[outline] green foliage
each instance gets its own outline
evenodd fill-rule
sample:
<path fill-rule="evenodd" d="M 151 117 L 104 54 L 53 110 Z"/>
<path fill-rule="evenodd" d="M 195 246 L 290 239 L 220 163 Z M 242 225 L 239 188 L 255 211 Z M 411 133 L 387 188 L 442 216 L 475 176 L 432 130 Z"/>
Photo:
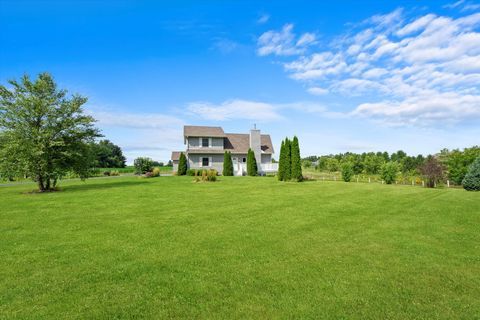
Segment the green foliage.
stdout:
<path fill-rule="evenodd" d="M 354 174 L 354 166 L 352 163 L 348 162 L 344 162 L 342 165 L 341 169 L 342 179 L 346 182 L 350 182 L 352 177 Z"/>
<path fill-rule="evenodd" d="M 291 143 L 291 180 L 302 181 L 303 178 L 301 162 L 300 151 L 298 138 L 295 135 Z"/>
<path fill-rule="evenodd" d="M 285 156 L 286 158 L 285 144 L 283 140 L 282 139 L 280 151 L 279 162 L 277 177 L 279 181 L 284 181 L 285 177 Z"/>
<path fill-rule="evenodd" d="M 159 177 L 160 175 L 161 170 L 160 169 L 159 167 L 154 167 L 152 171 L 150 172 L 152 172 L 152 176 L 155 177 Z"/>
<path fill-rule="evenodd" d="M 95 121 L 91 116 L 85 115 L 82 106 L 87 102 L 87 98 L 79 95 L 67 96 L 67 91 L 58 89 L 53 77 L 47 73 L 41 73 L 34 82 L 25 74 L 19 81 L 10 80 L 11 90 L 0 84 L 0 130 L 1 134 L 0 163 L 0 177 L 29 177 L 37 182 L 39 191 L 47 191 L 55 189 L 57 181 L 71 171 L 83 179 L 87 178 L 94 163 L 95 156 L 90 146 L 96 138 L 101 136 L 94 126 Z"/>
<path fill-rule="evenodd" d="M 233 163 L 232 159 L 231 152 L 227 151 L 226 150 L 224 154 L 223 171 L 223 175 L 226 176 L 233 176 L 234 173 L 233 168 Z"/>
<path fill-rule="evenodd" d="M 108 140 L 101 140 L 97 143 L 92 143 L 91 148 L 92 146 L 96 159 L 96 166 L 103 168 L 124 168 L 125 166 L 126 160 L 120 147 L 114 144 Z"/>
<path fill-rule="evenodd" d="M 183 152 L 180 154 L 179 161 L 177 175 L 185 175 L 187 172 L 188 167 L 187 164 L 187 160 L 185 155 Z"/>
<path fill-rule="evenodd" d="M 217 171 L 213 169 L 208 169 L 210 170 L 200 170 L 196 171 L 195 176 L 195 182 L 213 182 L 217 181 L 217 177 L 218 173 Z"/>
<path fill-rule="evenodd" d="M 367 154 L 364 160 L 364 165 L 365 173 L 368 174 L 377 174 L 379 173 L 384 162 L 385 161 L 382 155 L 377 155 L 373 153 L 369 154 Z"/>
<path fill-rule="evenodd" d="M 381 172 L 381 177 L 383 181 L 387 184 L 391 184 L 395 181 L 399 171 L 397 162 L 387 162 L 382 165 Z"/>
<path fill-rule="evenodd" d="M 257 176 L 258 174 L 258 169 L 256 159 L 253 150 L 249 149 L 248 151 L 247 158 L 247 175 L 252 176 Z"/>
<path fill-rule="evenodd" d="M 444 158 L 444 163 L 446 164 L 448 172 L 448 178 L 456 184 L 460 185 L 468 171 L 469 166 L 480 156 L 480 147 L 476 146 L 470 148 L 466 148 L 462 151 L 457 149 L 450 152 L 446 151 L 447 155 Z"/>
<path fill-rule="evenodd" d="M 288 181 L 291 180 L 292 176 L 292 168 L 291 163 L 292 159 L 291 146 L 291 141 L 287 138 L 286 137 L 284 144 L 285 151 L 284 162 L 284 171 L 283 173 L 284 177 L 284 181 Z"/>
<path fill-rule="evenodd" d="M 144 174 L 148 172 L 151 172 L 153 168 L 153 161 L 151 158 L 145 157 L 139 157 L 134 160 L 135 173 L 138 174 Z"/>
<path fill-rule="evenodd" d="M 478 157 L 470 166 L 467 173 L 464 178 L 462 182 L 462 184 L 465 190 L 472 191 L 480 191 L 480 157 Z"/>

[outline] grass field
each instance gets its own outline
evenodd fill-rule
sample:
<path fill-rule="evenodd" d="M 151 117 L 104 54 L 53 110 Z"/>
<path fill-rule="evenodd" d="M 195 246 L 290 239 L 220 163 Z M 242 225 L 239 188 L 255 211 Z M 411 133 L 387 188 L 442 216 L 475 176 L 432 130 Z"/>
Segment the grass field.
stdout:
<path fill-rule="evenodd" d="M 0 188 L 0 318 L 79 319 L 104 318 L 212 318 L 216 319 L 275 318 L 443 319 L 479 319 L 480 312 L 480 194 L 457 189 L 427 189 L 416 187 L 330 182 L 279 183 L 274 178 L 222 177 L 216 183 L 193 183 L 191 177 L 163 177 L 152 179 L 119 177 L 91 179 L 84 183 L 78 181 L 62 182 L 63 191 L 49 194 L 24 194 L 35 185 L 21 185 Z"/>

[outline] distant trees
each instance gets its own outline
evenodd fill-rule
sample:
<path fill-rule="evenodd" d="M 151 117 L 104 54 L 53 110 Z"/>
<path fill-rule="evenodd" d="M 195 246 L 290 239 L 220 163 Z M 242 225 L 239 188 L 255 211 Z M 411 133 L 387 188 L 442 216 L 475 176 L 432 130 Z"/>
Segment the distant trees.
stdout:
<path fill-rule="evenodd" d="M 426 186 L 430 188 L 434 188 L 437 182 L 439 182 L 443 177 L 443 169 L 442 165 L 436 158 L 432 156 L 428 156 L 424 164 L 420 166 L 420 170 L 421 174 L 425 177 L 426 183 L 427 181 Z"/>
<path fill-rule="evenodd" d="M 126 163 L 126 159 L 123 154 L 121 148 L 108 140 L 101 140 L 97 143 L 92 143 L 93 152 L 94 152 L 96 160 L 96 166 L 102 168 L 124 168 Z"/>
<path fill-rule="evenodd" d="M 233 176 L 233 163 L 232 159 L 231 152 L 227 151 L 226 150 L 224 154 L 223 171 L 223 175 L 226 176 Z"/>
<path fill-rule="evenodd" d="M 468 191 L 480 191 L 480 157 L 478 157 L 470 166 L 467 173 L 464 178 L 462 182 L 464 189 Z"/>
<path fill-rule="evenodd" d="M 258 171 L 257 162 L 255 156 L 255 154 L 253 150 L 249 149 L 247 155 L 247 175 L 250 176 L 256 176 L 258 175 Z"/>
<path fill-rule="evenodd" d="M 39 191 L 43 192 L 55 189 L 58 179 L 70 172 L 77 174 L 83 179 L 87 178 L 94 163 L 94 155 L 90 146 L 94 139 L 101 136 L 98 129 L 94 127 L 95 120 L 83 112 L 83 105 L 87 102 L 87 98 L 79 95 L 67 96 L 67 91 L 58 88 L 52 76 L 47 73 L 41 73 L 36 80 L 32 81 L 27 74 L 18 81 L 10 80 L 11 90 L 0 84 L 0 176 L 9 178 L 21 176 L 27 176 L 37 182 Z"/>
<path fill-rule="evenodd" d="M 187 160 L 185 155 L 183 152 L 180 154 L 178 167 L 177 174 L 178 175 L 186 175 L 188 166 L 187 165 Z"/>
<path fill-rule="evenodd" d="M 282 141 L 281 145 L 279 165 L 278 178 L 281 181 L 302 181 L 303 177 L 301 163 L 299 142 L 296 136 L 291 140 L 287 138 Z"/>
<path fill-rule="evenodd" d="M 151 158 L 145 157 L 139 157 L 134 160 L 134 166 L 136 175 L 137 174 L 144 174 L 148 172 L 151 172 L 154 167 L 153 161 Z"/>
<path fill-rule="evenodd" d="M 392 184 L 396 179 L 399 170 L 398 169 L 398 164 L 395 162 L 387 162 L 382 165 L 381 172 L 381 177 L 383 181 L 387 184 Z"/>
<path fill-rule="evenodd" d="M 468 171 L 469 166 L 480 156 L 480 146 L 475 146 L 470 148 L 465 148 L 463 151 L 458 149 L 452 150 L 453 151 L 445 150 L 443 151 L 444 156 L 442 160 L 443 164 L 447 167 L 447 175 L 449 179 L 459 186 L 462 182 Z"/>

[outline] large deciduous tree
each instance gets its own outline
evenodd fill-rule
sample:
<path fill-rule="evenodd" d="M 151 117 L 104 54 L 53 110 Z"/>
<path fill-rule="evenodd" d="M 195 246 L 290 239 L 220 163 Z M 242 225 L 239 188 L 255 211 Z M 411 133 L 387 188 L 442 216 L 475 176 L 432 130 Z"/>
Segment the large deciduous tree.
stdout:
<path fill-rule="evenodd" d="M 95 119 L 84 113 L 82 106 L 87 102 L 87 98 L 79 95 L 68 96 L 66 90 L 58 89 L 53 77 L 47 73 L 41 73 L 34 82 L 25 74 L 19 81 L 9 80 L 10 88 L 0 85 L 0 131 L 2 135 L 2 142 L 0 150 L 0 171 L 2 175 L 28 176 L 38 183 L 39 191 L 48 191 L 54 189 L 58 179 L 68 172 L 74 172 L 82 178 L 87 178 L 94 159 L 90 145 L 96 137 L 102 136 L 94 126 Z"/>
<path fill-rule="evenodd" d="M 443 167 L 441 163 L 436 158 L 432 156 L 428 156 L 425 162 L 421 167 L 420 165 L 420 171 L 425 178 L 427 182 L 427 187 L 431 188 L 435 187 L 435 184 L 440 181 L 443 177 Z"/>
<path fill-rule="evenodd" d="M 96 166 L 102 168 L 125 168 L 126 159 L 120 147 L 108 140 L 102 140 L 97 143 L 93 144 L 92 146 L 94 150 L 96 159 Z"/>

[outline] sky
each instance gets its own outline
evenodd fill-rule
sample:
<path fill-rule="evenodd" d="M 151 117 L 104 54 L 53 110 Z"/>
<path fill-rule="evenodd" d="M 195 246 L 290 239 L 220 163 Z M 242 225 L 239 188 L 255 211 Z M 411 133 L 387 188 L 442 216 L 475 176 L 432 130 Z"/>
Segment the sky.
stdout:
<path fill-rule="evenodd" d="M 277 152 L 282 138 L 298 135 L 302 156 L 347 152 L 394 151 L 403 150 L 410 154 L 433 154 L 444 148 L 462 148 L 480 144 L 480 3 L 472 0 L 448 1 L 248 1 L 44 1 L 0 0 L 0 84 L 28 73 L 32 78 L 45 71 L 52 73 L 60 88 L 89 97 L 84 110 L 94 117 L 105 138 L 121 146 L 130 164 L 137 156 L 147 156 L 159 161 L 168 161 L 172 150 L 184 150 L 182 130 L 185 124 L 220 126 L 227 132 L 246 133 L 255 125 L 271 137 Z"/>

